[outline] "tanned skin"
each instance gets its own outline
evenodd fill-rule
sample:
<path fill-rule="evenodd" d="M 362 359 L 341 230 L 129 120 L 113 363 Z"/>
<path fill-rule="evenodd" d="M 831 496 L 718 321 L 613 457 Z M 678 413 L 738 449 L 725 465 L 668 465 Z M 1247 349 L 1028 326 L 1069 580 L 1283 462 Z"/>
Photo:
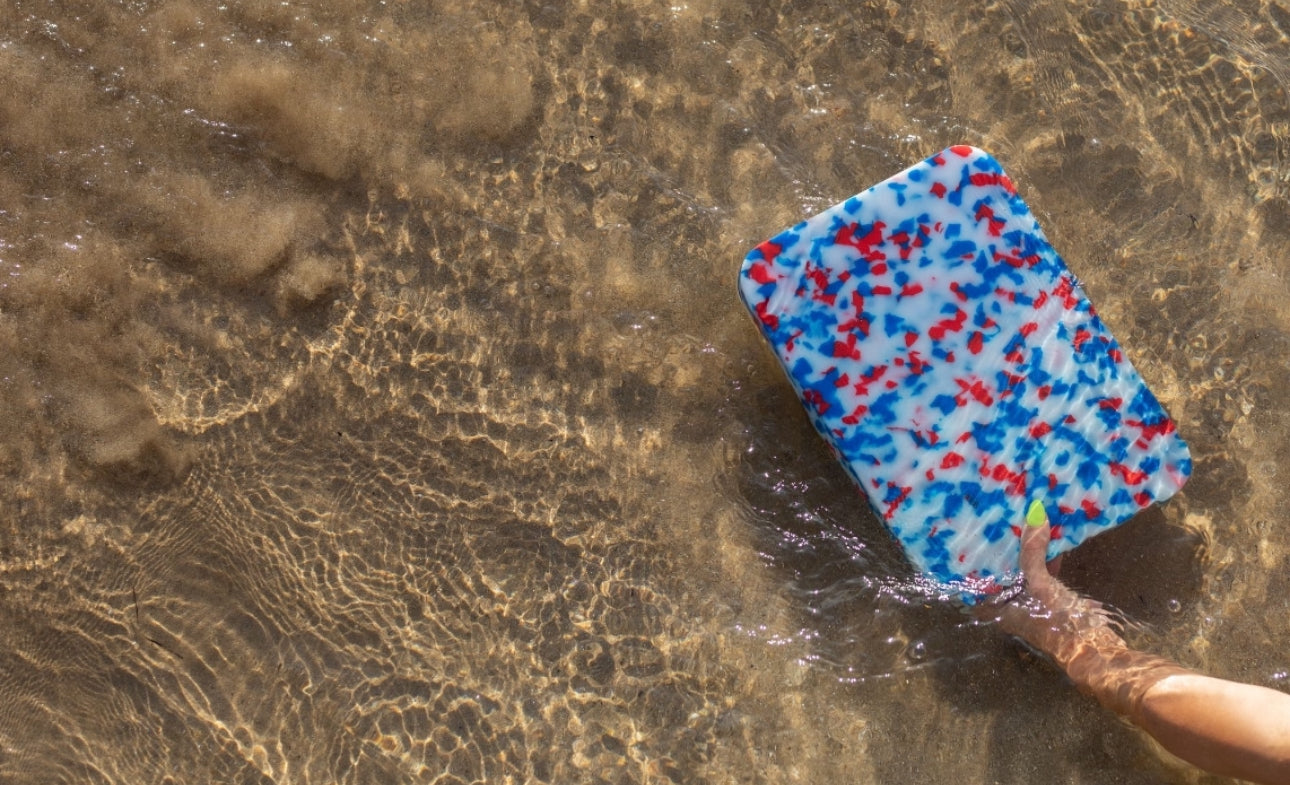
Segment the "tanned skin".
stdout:
<path fill-rule="evenodd" d="M 1164 658 L 1129 649 L 1099 604 L 1075 593 L 1059 581 L 1044 560 L 1051 530 L 1045 516 L 1032 510 L 1022 534 L 1021 563 L 1025 588 L 1021 596 L 990 611 L 1001 628 L 1046 653 L 1068 674 L 1079 690 L 1141 727 L 1174 755 L 1209 772 L 1269 785 L 1290 785 L 1290 695 L 1272 689 L 1204 676 Z"/>

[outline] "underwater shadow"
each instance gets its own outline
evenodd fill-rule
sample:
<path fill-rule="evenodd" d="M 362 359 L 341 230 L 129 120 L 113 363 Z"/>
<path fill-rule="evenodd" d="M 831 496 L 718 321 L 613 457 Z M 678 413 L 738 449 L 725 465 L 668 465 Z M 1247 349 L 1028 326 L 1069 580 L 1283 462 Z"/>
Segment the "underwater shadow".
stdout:
<path fill-rule="evenodd" d="M 1083 781 L 1124 782 L 1149 759 L 1141 736 L 1074 688 L 1052 665 L 988 624 L 979 624 L 953 600 L 937 596 L 920 583 L 897 543 L 808 422 L 789 384 L 766 373 L 761 381 L 744 380 L 744 404 L 734 406 L 746 438 L 732 492 L 753 529 L 752 540 L 798 611 L 801 628 L 810 638 L 814 667 L 837 682 L 874 727 L 867 750 L 880 783 L 938 781 L 957 754 L 964 725 L 989 727 L 988 738 L 977 738 L 971 749 L 988 748 L 988 781 L 1026 782 L 1064 772 Z M 1064 560 L 1062 576 L 1070 585 L 1122 613 L 1133 629 L 1148 631 L 1196 602 L 1202 585 L 1203 538 L 1170 522 L 1155 506 L 1122 527 L 1094 538 Z M 913 682 L 927 684 L 941 705 L 933 711 L 910 703 L 912 693 L 897 686 Z M 909 756 L 908 740 L 917 738 L 927 754 Z M 1161 770 L 1142 781 L 1159 781 Z"/>

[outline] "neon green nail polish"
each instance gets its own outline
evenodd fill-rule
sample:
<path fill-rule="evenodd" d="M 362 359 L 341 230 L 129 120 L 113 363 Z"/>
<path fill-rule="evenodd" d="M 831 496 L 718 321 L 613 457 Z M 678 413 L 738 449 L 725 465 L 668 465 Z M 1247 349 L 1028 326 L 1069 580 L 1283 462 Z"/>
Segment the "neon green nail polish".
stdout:
<path fill-rule="evenodd" d="M 1026 515 L 1026 522 L 1029 527 L 1038 527 L 1044 525 L 1047 521 L 1047 517 L 1042 503 L 1038 499 L 1031 502 Z"/>

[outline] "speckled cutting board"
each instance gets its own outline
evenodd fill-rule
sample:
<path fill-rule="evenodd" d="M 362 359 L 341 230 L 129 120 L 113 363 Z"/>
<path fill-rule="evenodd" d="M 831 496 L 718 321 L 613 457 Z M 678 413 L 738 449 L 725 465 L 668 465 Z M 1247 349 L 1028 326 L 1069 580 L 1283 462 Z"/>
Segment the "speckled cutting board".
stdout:
<path fill-rule="evenodd" d="M 1054 527 L 1050 559 L 1179 491 L 1190 473 L 1190 454 L 1172 422 L 1114 339 L 995 158 L 977 148 L 956 145 L 763 242 L 747 255 L 739 275 L 739 292 L 775 352 L 812 420 L 917 568 L 935 581 L 953 585 L 965 597 L 996 590 L 1016 571 L 1020 529 L 1030 500 L 1041 500 Z"/>

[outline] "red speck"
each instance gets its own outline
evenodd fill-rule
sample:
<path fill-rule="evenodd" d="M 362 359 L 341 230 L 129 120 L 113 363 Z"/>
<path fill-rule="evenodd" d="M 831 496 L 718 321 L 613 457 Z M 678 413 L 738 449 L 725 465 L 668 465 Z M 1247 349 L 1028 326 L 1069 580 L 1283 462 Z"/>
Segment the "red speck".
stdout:
<path fill-rule="evenodd" d="M 1136 485 L 1140 484 L 1146 480 L 1148 476 L 1146 472 L 1141 470 L 1132 470 L 1127 465 L 1120 463 L 1112 462 L 1109 466 L 1110 472 L 1114 475 L 1118 474 L 1130 485 Z"/>
<path fill-rule="evenodd" d="M 897 509 L 908 497 L 912 491 L 912 487 L 902 486 L 897 486 L 893 483 L 888 482 L 888 488 L 900 488 L 900 494 L 893 501 L 889 503 L 884 514 L 884 519 L 889 520 L 893 517 Z"/>
<path fill-rule="evenodd" d="M 1016 192 L 1015 187 L 1007 176 L 997 173 L 978 173 L 970 175 L 970 181 L 974 186 L 997 185 L 1002 187 L 1011 194 Z"/>
<path fill-rule="evenodd" d="M 863 336 L 869 336 L 870 326 L 868 320 L 857 314 L 857 316 L 846 322 L 838 325 L 837 330 L 840 332 L 856 330 Z"/>
<path fill-rule="evenodd" d="M 978 208 L 975 214 L 975 220 L 979 222 L 983 219 L 988 221 L 987 230 L 990 235 L 997 237 L 1001 236 L 1002 227 L 1005 225 L 1005 221 L 996 217 L 991 207 L 985 204 L 981 204 Z"/>
<path fill-rule="evenodd" d="M 1063 276 L 1053 293 L 1057 297 L 1062 299 L 1063 305 L 1066 309 L 1074 308 L 1078 301 L 1074 294 L 1074 288 L 1073 283 L 1069 277 Z"/>
<path fill-rule="evenodd" d="M 891 287 L 883 285 L 885 286 L 877 286 L 872 288 L 873 294 L 878 295 L 891 295 L 893 291 Z"/>
<path fill-rule="evenodd" d="M 769 262 L 774 260 L 782 251 L 782 246 L 768 240 L 757 246 L 756 250 L 760 252 L 763 259 Z"/>
<path fill-rule="evenodd" d="M 844 333 L 853 330 L 858 330 L 860 334 L 867 337 L 869 333 L 870 326 L 868 320 L 863 317 L 863 309 L 865 304 L 863 296 L 857 292 L 853 292 L 851 297 L 853 306 L 856 314 L 849 320 L 838 325 L 837 332 Z"/>
<path fill-rule="evenodd" d="M 945 455 L 941 463 L 941 469 L 949 469 L 957 467 L 963 464 L 965 459 L 962 456 L 955 452 L 951 451 Z"/>
<path fill-rule="evenodd" d="M 1051 426 L 1045 422 L 1040 422 L 1030 428 L 1030 434 L 1032 438 L 1040 438 L 1052 431 Z"/>
<path fill-rule="evenodd" d="M 1111 348 L 1108 353 L 1112 360 L 1118 363 L 1122 361 L 1122 355 L 1121 351 L 1117 348 Z"/>
<path fill-rule="evenodd" d="M 842 421 L 848 425 L 856 425 L 867 411 L 867 407 L 864 405 L 858 405 L 852 412 L 842 417 Z"/>
<path fill-rule="evenodd" d="M 1147 425 L 1141 421 L 1131 420 L 1125 420 L 1126 424 L 1136 427 L 1141 429 L 1141 436 L 1135 443 L 1140 447 L 1146 447 L 1149 441 L 1159 435 L 1167 435 L 1174 432 L 1175 426 L 1172 420 L 1166 419 L 1159 423 L 1151 425 Z"/>
<path fill-rule="evenodd" d="M 808 389 L 803 394 L 803 398 L 814 407 L 819 415 L 824 415 L 831 408 L 829 403 L 823 399 L 823 396 L 817 391 Z"/>
<path fill-rule="evenodd" d="M 943 198 L 947 191 L 946 186 L 939 182 L 935 182 L 931 187 L 930 192 L 938 198 Z"/>
<path fill-rule="evenodd" d="M 1042 385 L 1038 390 L 1038 396 L 1040 400 L 1045 400 L 1051 393 L 1052 388 L 1051 385 Z"/>
<path fill-rule="evenodd" d="M 950 152 L 965 158 L 972 156 L 973 150 L 970 146 L 964 145 L 956 145 L 949 148 Z"/>
<path fill-rule="evenodd" d="M 758 303 L 755 308 L 756 313 L 759 319 L 772 330 L 778 329 L 779 323 L 778 316 L 768 311 L 767 303 L 764 301 Z"/>
<path fill-rule="evenodd" d="M 1082 346 L 1092 337 L 1090 332 L 1086 329 L 1080 328 L 1073 338 L 1073 345 L 1076 351 L 1080 351 Z"/>
<path fill-rule="evenodd" d="M 955 396 L 955 400 L 961 405 L 966 401 L 965 395 L 969 395 L 978 402 L 988 406 L 993 403 L 993 398 L 988 390 L 980 379 L 973 379 L 970 383 L 963 379 L 955 379 L 955 383 L 960 387 L 961 393 Z"/>
<path fill-rule="evenodd" d="M 1123 402 L 1122 398 L 1105 398 L 1098 401 L 1098 405 L 1100 409 L 1106 409 L 1119 410 Z"/>
<path fill-rule="evenodd" d="M 857 395 L 868 395 L 868 389 L 869 385 L 884 375 L 888 367 L 884 365 L 875 367 L 870 371 L 865 373 L 860 381 L 855 384 L 854 390 Z"/>
<path fill-rule="evenodd" d="M 1016 253 L 1009 254 L 1005 254 L 995 250 L 992 255 L 995 261 L 1003 261 L 1016 268 L 1021 268 L 1025 263 L 1023 259 Z"/>
<path fill-rule="evenodd" d="M 763 285 L 769 283 L 773 283 L 781 278 L 772 274 L 770 270 L 770 265 L 764 262 L 758 262 L 752 265 L 750 272 L 750 277 L 757 283 Z"/>
<path fill-rule="evenodd" d="M 1135 503 L 1140 507 L 1146 507 L 1153 501 L 1149 493 L 1143 491 L 1135 495 L 1134 498 Z"/>
<path fill-rule="evenodd" d="M 967 316 L 966 312 L 960 308 L 956 310 L 955 316 L 950 319 L 943 319 L 935 325 L 929 328 L 929 333 L 933 340 L 941 340 L 948 331 L 956 332 L 962 328 Z"/>
<path fill-rule="evenodd" d="M 888 271 L 888 267 L 885 263 L 879 262 L 871 265 L 870 269 L 870 273 L 876 275 L 880 275 L 884 274 Z"/>
<path fill-rule="evenodd" d="M 863 236 L 857 238 L 856 233 L 860 228 L 858 223 L 853 223 L 838 230 L 834 240 L 836 244 L 849 246 L 857 249 L 861 254 L 866 256 L 875 251 L 874 247 L 882 242 L 882 231 L 885 227 L 884 223 L 879 221 L 874 223 L 870 230 Z"/>
<path fill-rule="evenodd" d="M 1099 516 L 1102 510 L 1091 500 L 1086 499 L 1081 503 L 1081 507 L 1087 519 L 1091 520 Z"/>
<path fill-rule="evenodd" d="M 805 274 L 811 281 L 817 289 L 825 289 L 829 284 L 828 272 L 820 267 L 813 266 L 808 262 L 806 267 Z"/>
<path fill-rule="evenodd" d="M 902 287 L 901 294 L 903 296 L 912 296 L 923 292 L 924 290 L 922 284 L 907 284 Z"/>
<path fill-rule="evenodd" d="M 970 352 L 975 355 L 980 353 L 983 347 L 983 334 L 979 331 L 974 331 L 969 339 L 968 346 Z"/>
<path fill-rule="evenodd" d="M 846 337 L 845 342 L 834 339 L 832 354 L 835 357 L 846 357 L 855 360 L 861 360 L 861 352 L 856 346 L 857 339 L 855 333 L 849 333 Z"/>
<path fill-rule="evenodd" d="M 1037 330 L 1038 325 L 1034 322 L 1029 322 L 1019 327 L 1019 332 L 1023 337 L 1027 337 Z"/>
<path fill-rule="evenodd" d="M 911 331 L 905 334 L 905 343 L 907 347 L 911 347 L 918 339 L 918 333 Z"/>

